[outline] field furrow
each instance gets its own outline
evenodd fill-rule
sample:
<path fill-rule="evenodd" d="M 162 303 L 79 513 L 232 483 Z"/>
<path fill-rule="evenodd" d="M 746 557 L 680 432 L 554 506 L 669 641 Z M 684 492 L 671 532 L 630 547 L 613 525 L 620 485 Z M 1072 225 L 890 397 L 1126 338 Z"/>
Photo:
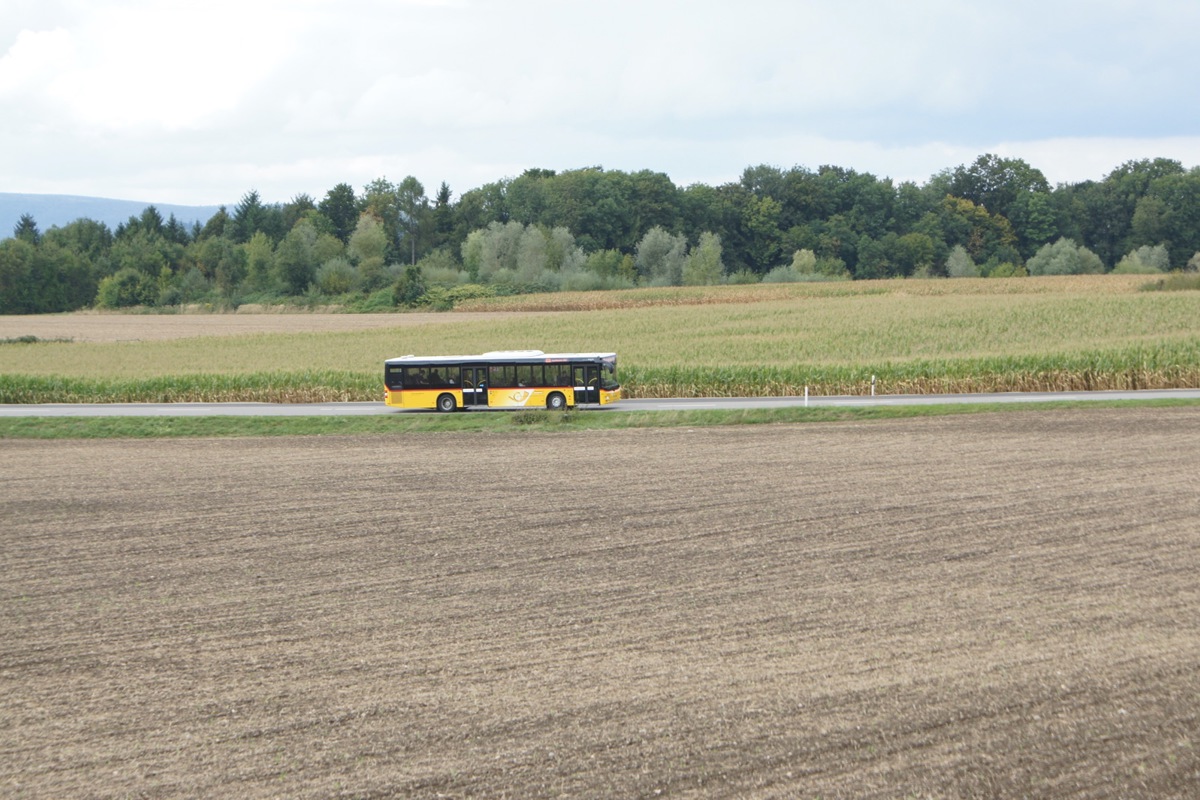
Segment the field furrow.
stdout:
<path fill-rule="evenodd" d="M 0 467 L 0 794 L 10 797 L 240 796 L 245 797 L 854 796 L 1189 797 L 1200 780 L 1199 494 L 1200 410 L 1176 408 L 1036 412 L 822 425 L 589 432 L 129 441 L 6 441 Z"/>

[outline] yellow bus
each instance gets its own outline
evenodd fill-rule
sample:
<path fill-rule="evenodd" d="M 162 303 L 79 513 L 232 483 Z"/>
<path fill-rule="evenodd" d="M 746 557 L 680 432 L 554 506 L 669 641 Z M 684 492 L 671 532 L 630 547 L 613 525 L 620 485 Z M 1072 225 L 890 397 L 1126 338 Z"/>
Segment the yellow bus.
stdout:
<path fill-rule="evenodd" d="M 571 408 L 581 405 L 608 405 L 621 399 L 621 388 L 616 378 L 616 353 L 566 353 L 548 354 L 535 350 L 489 352 L 480 355 L 419 357 L 412 355 L 388 359 L 385 363 L 385 402 L 387 406 L 406 409 L 436 409 L 443 412 L 474 408 L 519 408 L 542 407 L 553 409 Z"/>

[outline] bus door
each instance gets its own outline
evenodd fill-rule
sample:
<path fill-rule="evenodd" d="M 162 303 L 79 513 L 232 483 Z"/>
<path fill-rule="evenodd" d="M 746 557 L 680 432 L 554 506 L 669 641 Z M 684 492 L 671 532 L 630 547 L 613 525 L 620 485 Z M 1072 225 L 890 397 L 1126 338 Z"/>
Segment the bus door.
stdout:
<path fill-rule="evenodd" d="M 461 367 L 461 383 L 464 407 L 479 406 L 488 406 L 487 385 L 487 367 Z"/>
<path fill-rule="evenodd" d="M 600 373 L 599 366 L 594 364 L 577 364 L 572 367 L 573 382 L 576 404 L 585 403 L 598 404 L 600 400 Z"/>

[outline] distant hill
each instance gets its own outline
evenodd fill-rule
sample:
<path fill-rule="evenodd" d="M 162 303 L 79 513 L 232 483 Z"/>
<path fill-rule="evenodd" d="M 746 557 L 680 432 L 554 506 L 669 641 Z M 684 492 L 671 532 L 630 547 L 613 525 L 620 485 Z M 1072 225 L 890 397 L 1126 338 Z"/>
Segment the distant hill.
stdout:
<path fill-rule="evenodd" d="M 113 230 L 132 216 L 140 216 L 147 206 L 154 205 L 165 221 L 173 214 L 189 230 L 196 221 L 202 225 L 218 211 L 219 206 L 193 206 L 67 195 L 0 193 L 0 239 L 11 237 L 14 229 L 23 214 L 31 214 L 37 222 L 38 228 L 43 233 L 53 227 L 62 227 L 81 218 L 85 218 L 104 223 Z"/>

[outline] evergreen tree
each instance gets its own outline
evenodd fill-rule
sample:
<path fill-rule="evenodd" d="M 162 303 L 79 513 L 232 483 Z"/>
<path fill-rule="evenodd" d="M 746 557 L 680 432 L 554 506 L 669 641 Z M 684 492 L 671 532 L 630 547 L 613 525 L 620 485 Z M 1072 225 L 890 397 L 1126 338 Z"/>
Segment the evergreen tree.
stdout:
<path fill-rule="evenodd" d="M 31 214 L 25 213 L 19 219 L 14 228 L 13 237 L 33 245 L 39 244 L 41 240 L 41 235 L 36 222 L 34 218 Z"/>

